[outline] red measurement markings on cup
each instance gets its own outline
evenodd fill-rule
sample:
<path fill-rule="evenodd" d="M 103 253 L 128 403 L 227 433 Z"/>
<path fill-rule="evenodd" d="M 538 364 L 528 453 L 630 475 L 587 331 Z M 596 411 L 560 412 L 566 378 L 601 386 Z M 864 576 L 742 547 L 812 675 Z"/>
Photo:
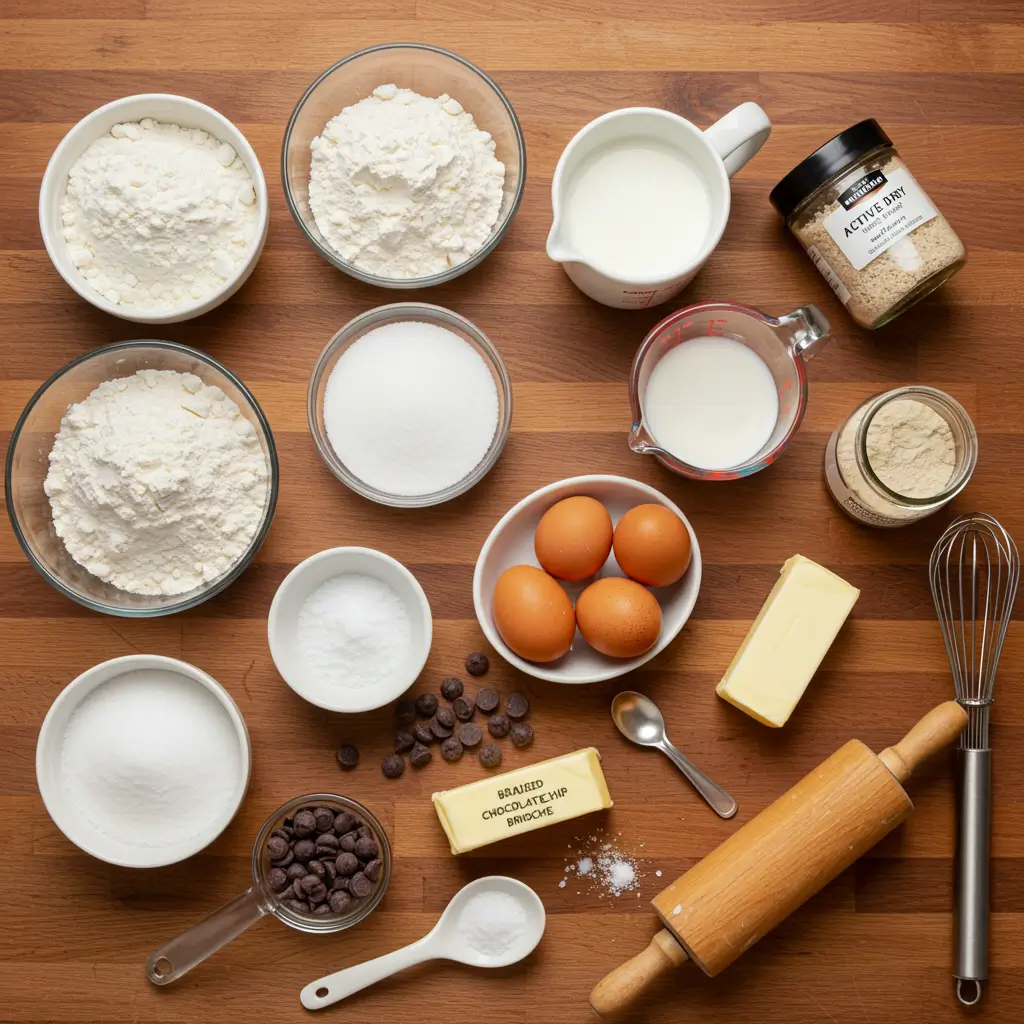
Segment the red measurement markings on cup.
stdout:
<path fill-rule="evenodd" d="M 721 318 L 713 318 L 708 320 L 708 325 L 707 332 L 709 336 L 724 336 L 727 319 Z"/>

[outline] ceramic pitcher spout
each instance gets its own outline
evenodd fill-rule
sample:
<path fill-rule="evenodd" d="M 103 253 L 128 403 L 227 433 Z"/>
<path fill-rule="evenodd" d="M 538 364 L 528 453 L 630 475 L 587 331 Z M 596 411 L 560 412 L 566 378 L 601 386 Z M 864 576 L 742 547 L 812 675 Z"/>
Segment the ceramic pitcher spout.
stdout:
<path fill-rule="evenodd" d="M 546 252 L 549 258 L 560 263 L 580 261 L 579 255 L 575 252 L 571 248 L 562 236 L 560 223 L 557 216 L 549 232 L 546 244 Z"/>

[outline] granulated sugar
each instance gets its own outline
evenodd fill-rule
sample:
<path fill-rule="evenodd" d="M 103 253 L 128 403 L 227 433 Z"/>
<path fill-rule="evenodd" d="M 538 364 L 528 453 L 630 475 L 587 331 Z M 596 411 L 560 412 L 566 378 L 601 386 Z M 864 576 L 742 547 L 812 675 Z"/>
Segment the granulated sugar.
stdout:
<path fill-rule="evenodd" d="M 601 899 L 607 896 L 621 896 L 627 893 L 635 893 L 639 897 L 640 884 L 643 877 L 641 866 L 644 862 L 641 858 L 623 852 L 618 845 L 599 833 L 576 840 L 573 861 L 566 864 L 564 877 L 559 883 L 559 888 L 565 888 L 574 880 L 579 887 L 577 893 L 598 891 Z"/>
<path fill-rule="evenodd" d="M 436 324 L 420 322 L 393 322 L 367 332 L 344 352 L 331 372 L 324 393 L 324 422 L 329 443 L 342 464 L 366 485 L 391 495 L 414 496 L 433 494 L 458 484 L 485 459 L 499 424 L 498 390 L 490 369 L 476 349 L 456 333 Z"/>

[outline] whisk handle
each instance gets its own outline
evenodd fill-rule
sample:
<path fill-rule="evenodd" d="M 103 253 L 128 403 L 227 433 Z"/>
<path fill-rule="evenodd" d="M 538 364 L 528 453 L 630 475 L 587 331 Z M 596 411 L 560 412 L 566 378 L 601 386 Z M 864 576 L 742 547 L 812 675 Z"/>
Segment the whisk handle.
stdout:
<path fill-rule="evenodd" d="M 990 838 L 991 834 L 991 750 L 959 749 L 957 753 L 957 813 L 958 821 L 955 878 L 954 937 L 955 962 L 954 975 L 957 979 L 957 997 L 963 1005 L 974 1005 L 981 997 L 981 982 L 988 979 Z"/>
<path fill-rule="evenodd" d="M 967 714 L 956 701 L 947 701 L 935 707 L 919 720 L 897 744 L 882 751 L 878 756 L 900 783 L 904 782 L 920 764 L 955 740 L 967 724 Z"/>

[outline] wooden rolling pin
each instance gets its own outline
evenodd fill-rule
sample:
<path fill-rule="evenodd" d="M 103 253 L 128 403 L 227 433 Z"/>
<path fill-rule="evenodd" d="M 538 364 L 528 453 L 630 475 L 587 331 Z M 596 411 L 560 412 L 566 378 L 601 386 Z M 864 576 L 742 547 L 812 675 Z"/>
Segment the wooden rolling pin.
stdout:
<path fill-rule="evenodd" d="M 591 992 L 590 1005 L 603 1017 L 625 1008 L 661 974 L 689 959 L 711 977 L 720 972 L 909 816 L 914 806 L 901 784 L 927 758 L 953 741 L 967 724 L 966 712 L 954 701 L 948 701 L 926 714 L 899 743 L 876 755 L 859 740 L 851 740 L 656 897 L 652 902 L 664 925 L 645 950 L 604 978 Z"/>

